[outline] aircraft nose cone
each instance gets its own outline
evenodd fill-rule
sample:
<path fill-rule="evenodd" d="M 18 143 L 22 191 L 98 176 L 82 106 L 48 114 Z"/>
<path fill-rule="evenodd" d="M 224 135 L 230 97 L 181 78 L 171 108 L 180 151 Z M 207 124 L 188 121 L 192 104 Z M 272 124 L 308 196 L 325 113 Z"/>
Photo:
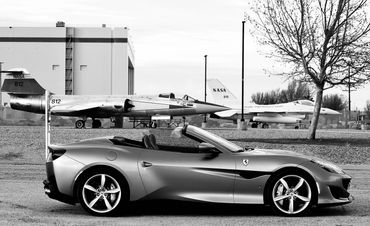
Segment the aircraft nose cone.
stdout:
<path fill-rule="evenodd" d="M 199 113 L 213 113 L 221 111 L 229 110 L 231 108 L 229 108 L 225 106 L 215 104 L 206 102 L 197 101 L 196 104 L 196 112 Z"/>

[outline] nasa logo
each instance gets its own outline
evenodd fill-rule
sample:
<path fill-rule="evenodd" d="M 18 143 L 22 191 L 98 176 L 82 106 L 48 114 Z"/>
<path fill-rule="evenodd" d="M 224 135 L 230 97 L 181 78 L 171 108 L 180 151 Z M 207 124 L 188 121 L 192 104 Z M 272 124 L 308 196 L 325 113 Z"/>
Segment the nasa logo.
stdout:
<path fill-rule="evenodd" d="M 25 78 L 24 74 L 13 74 L 13 77 L 16 79 L 24 79 Z"/>
<path fill-rule="evenodd" d="M 213 92 L 226 92 L 226 89 L 224 88 L 213 88 Z"/>

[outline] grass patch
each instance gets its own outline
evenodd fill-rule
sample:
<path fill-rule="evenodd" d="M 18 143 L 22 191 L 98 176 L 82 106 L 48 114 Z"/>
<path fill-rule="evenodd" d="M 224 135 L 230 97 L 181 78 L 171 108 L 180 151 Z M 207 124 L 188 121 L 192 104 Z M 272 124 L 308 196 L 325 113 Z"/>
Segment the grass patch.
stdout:
<path fill-rule="evenodd" d="M 255 148 L 288 150 L 325 159 L 340 164 L 370 164 L 370 131 L 346 130 L 317 130 L 317 140 L 306 140 L 308 130 L 280 129 L 249 129 L 246 131 L 242 131 L 234 129 L 207 129 L 210 131 L 241 146 L 247 146 Z M 44 152 L 45 148 L 44 133 L 44 127 L 40 126 L 0 126 L 0 160 L 12 160 L 18 163 L 39 164 L 43 164 L 45 160 Z M 78 140 L 98 137 L 113 136 L 122 136 L 130 139 L 141 140 L 142 134 L 149 129 L 87 129 L 79 130 L 72 127 L 52 127 L 51 140 L 51 144 L 64 144 L 78 141 Z M 154 134 L 162 134 L 170 140 L 169 134 L 172 130 L 160 129 L 155 129 Z"/>
<path fill-rule="evenodd" d="M 23 157 L 23 153 L 19 152 L 7 152 L 9 153 L 0 154 L 0 159 L 3 160 L 11 160 L 9 161 L 16 159 L 21 158 Z"/>

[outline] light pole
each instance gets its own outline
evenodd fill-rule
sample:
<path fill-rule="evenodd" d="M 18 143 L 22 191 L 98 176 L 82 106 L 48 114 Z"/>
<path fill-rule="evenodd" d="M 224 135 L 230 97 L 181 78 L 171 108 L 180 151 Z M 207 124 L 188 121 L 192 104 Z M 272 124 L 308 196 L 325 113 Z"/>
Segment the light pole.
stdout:
<path fill-rule="evenodd" d="M 204 60 L 205 58 L 204 64 L 205 62 L 205 67 L 204 72 L 205 70 L 204 91 L 204 100 L 206 103 L 207 99 L 207 55 L 204 55 Z M 206 126 L 207 118 L 207 114 L 204 114 L 204 119 L 202 124 L 202 128 L 205 128 Z"/>
<path fill-rule="evenodd" d="M 241 122 L 244 122 L 244 34 L 245 20 L 243 20 L 242 23 L 242 98 L 241 98 L 242 100 L 241 107 L 242 105 L 241 109 L 242 113 L 241 118 Z"/>
<path fill-rule="evenodd" d="M 241 118 L 238 127 L 241 130 L 247 130 L 244 118 L 244 38 L 245 18 L 242 22 L 242 90 L 241 107 Z"/>

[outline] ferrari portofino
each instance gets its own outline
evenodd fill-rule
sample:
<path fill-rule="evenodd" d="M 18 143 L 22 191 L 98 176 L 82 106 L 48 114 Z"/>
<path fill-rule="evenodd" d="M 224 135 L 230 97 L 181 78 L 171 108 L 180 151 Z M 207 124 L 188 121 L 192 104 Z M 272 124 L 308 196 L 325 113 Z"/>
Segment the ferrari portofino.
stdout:
<path fill-rule="evenodd" d="M 262 204 L 269 205 L 277 213 L 282 215 L 291 216 L 306 214 L 313 206 L 338 205 L 350 203 L 353 199 L 348 190 L 350 186 L 351 177 L 336 165 L 320 159 L 282 150 L 264 150 L 241 147 L 214 134 L 191 125 L 187 125 L 173 130 L 154 130 L 137 139 L 130 139 L 119 136 L 89 139 L 75 143 L 63 145 L 50 145 L 48 158 L 46 164 L 47 178 L 44 182 L 44 190 L 49 197 L 66 203 L 74 204 L 79 202 L 84 209 L 91 214 L 101 216 L 121 213 L 128 202 L 132 201 L 156 199 L 165 199 L 204 202 L 247 204 Z"/>

